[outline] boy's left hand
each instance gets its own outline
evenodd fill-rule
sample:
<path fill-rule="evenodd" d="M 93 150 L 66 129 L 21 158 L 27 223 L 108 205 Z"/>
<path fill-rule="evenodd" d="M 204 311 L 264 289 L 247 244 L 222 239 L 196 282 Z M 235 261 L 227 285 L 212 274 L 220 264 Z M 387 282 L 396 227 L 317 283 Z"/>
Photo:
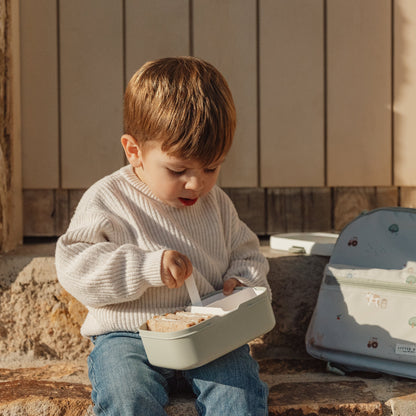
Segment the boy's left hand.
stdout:
<path fill-rule="evenodd" d="M 226 296 L 231 294 L 235 288 L 235 287 L 242 286 L 244 285 L 235 278 L 228 278 L 224 283 L 223 290 L 223 294 L 226 295 Z"/>

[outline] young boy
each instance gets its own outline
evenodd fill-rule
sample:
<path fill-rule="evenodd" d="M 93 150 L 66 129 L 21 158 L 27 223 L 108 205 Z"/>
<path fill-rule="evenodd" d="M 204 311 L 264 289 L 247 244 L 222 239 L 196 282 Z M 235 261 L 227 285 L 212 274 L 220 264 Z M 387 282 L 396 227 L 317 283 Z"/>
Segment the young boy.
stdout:
<path fill-rule="evenodd" d="M 89 312 L 81 329 L 81 334 L 92 338 L 94 348 L 88 359 L 89 375 L 93 388 L 92 397 L 97 415 L 166 415 L 164 408 L 168 403 L 169 385 L 173 383 L 179 372 L 152 366 L 148 361 L 138 331 L 139 326 L 153 316 L 184 309 L 190 300 L 183 282 L 193 273 L 201 297 L 221 288 L 228 295 L 239 285 L 269 287 L 266 278 L 268 263 L 259 252 L 258 239 L 239 219 L 230 199 L 215 185 L 219 172 L 232 143 L 236 121 L 235 109 L 231 93 L 223 76 L 209 63 L 193 57 L 164 58 L 145 64 L 131 79 L 126 89 L 124 107 L 124 134 L 121 140 L 129 164 L 93 185 L 83 196 L 66 233 L 58 240 L 56 254 L 58 277 L 63 287 L 87 307 Z M 180 372 L 196 394 L 196 408 L 200 415 L 220 416 L 267 415 L 268 386 L 259 379 L 257 364 L 250 355 L 246 345 L 200 368 Z"/>

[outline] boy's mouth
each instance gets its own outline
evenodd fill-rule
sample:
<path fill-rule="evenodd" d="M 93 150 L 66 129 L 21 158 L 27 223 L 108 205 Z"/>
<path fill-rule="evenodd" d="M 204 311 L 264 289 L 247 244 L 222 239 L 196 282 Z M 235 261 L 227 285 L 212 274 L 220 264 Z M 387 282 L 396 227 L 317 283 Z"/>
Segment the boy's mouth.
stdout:
<path fill-rule="evenodd" d="M 186 206 L 191 206 L 195 204 L 197 202 L 198 198 L 191 199 L 187 198 L 184 198 L 180 197 L 179 199 L 182 204 Z"/>

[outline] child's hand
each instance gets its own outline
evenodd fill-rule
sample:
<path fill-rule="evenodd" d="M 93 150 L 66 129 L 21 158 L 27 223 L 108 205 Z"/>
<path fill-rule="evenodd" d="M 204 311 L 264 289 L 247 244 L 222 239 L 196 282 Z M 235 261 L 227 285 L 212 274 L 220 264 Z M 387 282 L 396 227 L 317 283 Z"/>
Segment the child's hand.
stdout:
<path fill-rule="evenodd" d="M 162 259 L 161 274 L 162 282 L 169 288 L 178 288 L 182 286 L 187 278 L 191 275 L 193 268 L 191 263 L 189 259 L 184 255 L 176 251 L 172 250 L 168 250 L 163 253 Z"/>
<path fill-rule="evenodd" d="M 223 290 L 223 294 L 226 295 L 230 295 L 237 286 L 243 286 L 243 284 L 239 282 L 236 278 L 228 278 L 224 283 Z"/>

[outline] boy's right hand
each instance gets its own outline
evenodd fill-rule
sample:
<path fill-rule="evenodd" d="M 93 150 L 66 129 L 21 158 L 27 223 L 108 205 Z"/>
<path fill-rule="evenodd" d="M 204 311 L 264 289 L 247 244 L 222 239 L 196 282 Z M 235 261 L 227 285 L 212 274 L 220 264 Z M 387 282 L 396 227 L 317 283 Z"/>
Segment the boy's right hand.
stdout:
<path fill-rule="evenodd" d="M 163 253 L 162 259 L 161 272 L 161 279 L 164 284 L 169 288 L 178 288 L 182 286 L 187 278 L 192 274 L 193 267 L 188 257 L 176 251 L 172 250 L 168 250 Z"/>

